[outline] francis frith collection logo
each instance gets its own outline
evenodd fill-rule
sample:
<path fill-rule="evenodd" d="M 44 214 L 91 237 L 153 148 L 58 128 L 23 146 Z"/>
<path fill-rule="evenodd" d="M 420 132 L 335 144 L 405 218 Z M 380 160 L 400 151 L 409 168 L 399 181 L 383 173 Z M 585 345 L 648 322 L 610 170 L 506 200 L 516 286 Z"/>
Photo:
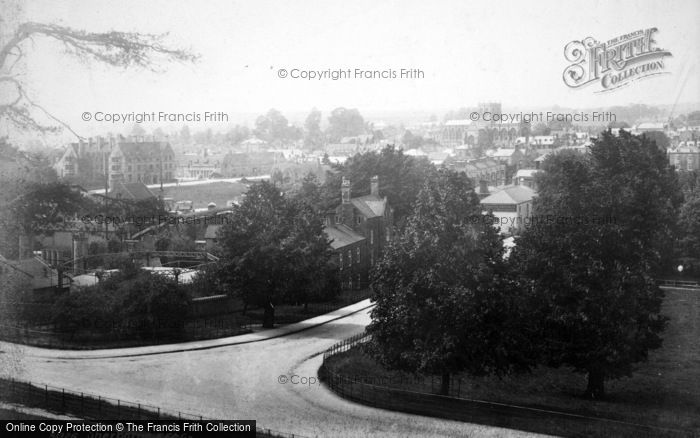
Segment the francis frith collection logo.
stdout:
<path fill-rule="evenodd" d="M 564 52 L 567 61 L 572 63 L 563 71 L 563 81 L 569 88 L 579 88 L 587 85 L 598 84 L 601 89 L 595 92 L 605 92 L 614 90 L 627 85 L 634 81 L 651 76 L 668 73 L 665 69 L 664 57 L 672 56 L 670 51 L 657 47 L 654 36 L 658 28 L 650 28 L 627 33 L 604 42 L 600 42 L 591 37 L 580 40 L 572 41 L 565 46 Z"/>

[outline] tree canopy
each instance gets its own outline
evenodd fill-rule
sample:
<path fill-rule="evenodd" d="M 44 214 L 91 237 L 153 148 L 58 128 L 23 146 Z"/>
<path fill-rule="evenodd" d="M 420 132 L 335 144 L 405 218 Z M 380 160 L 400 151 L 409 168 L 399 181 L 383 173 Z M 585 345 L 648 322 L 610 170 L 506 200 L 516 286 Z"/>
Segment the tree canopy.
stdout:
<path fill-rule="evenodd" d="M 527 342 L 518 314 L 518 295 L 514 293 L 503 262 L 503 243 L 486 215 L 482 216 L 478 198 L 469 179 L 462 173 L 442 170 L 426 181 L 417 198 L 414 209 L 403 232 L 392 242 L 373 273 L 371 288 L 376 305 L 372 312 L 372 321 L 366 330 L 373 335 L 368 351 L 382 364 L 392 369 L 442 375 L 442 393 L 448 393 L 450 374 L 466 370 L 472 374 L 503 373 L 516 369 L 527 369 L 528 363 L 523 353 Z"/>
<path fill-rule="evenodd" d="M 285 302 L 303 302 L 324 293 L 331 295 L 336 292 L 334 283 L 335 271 L 331 259 L 331 249 L 320 217 L 306 204 L 286 197 L 273 184 L 262 182 L 251 187 L 245 199 L 221 230 L 219 239 L 224 263 L 221 271 L 222 281 L 248 304 L 264 307 L 266 311 L 265 326 L 272 326 L 274 322 L 274 305 Z"/>
<path fill-rule="evenodd" d="M 520 285 L 524 294 L 531 296 L 531 313 L 540 328 L 539 338 L 543 363 L 553 366 L 565 365 L 588 375 L 587 396 L 595 398 L 604 396 L 604 380 L 630 375 L 634 364 L 647 359 L 648 351 L 661 345 L 660 334 L 667 320 L 659 313 L 663 294 L 654 281 L 671 253 L 677 211 L 681 199 L 676 177 L 663 152 L 646 137 L 636 137 L 622 130 L 617 137 L 607 130 L 591 145 L 590 154 L 582 155 L 571 152 L 561 152 L 550 156 L 543 164 L 543 172 L 537 176 L 539 192 L 534 204 L 535 221 L 517 241 L 517 245 L 511 256 L 515 271 L 521 273 Z"/>
<path fill-rule="evenodd" d="M 343 176 L 351 181 L 351 196 L 360 196 L 370 193 L 370 179 L 376 175 L 380 177 L 379 186 L 379 194 L 388 198 L 389 205 L 393 208 L 395 221 L 400 224 L 412 210 L 415 199 L 428 177 L 437 170 L 435 166 L 426 159 L 404 155 L 402 151 L 392 146 L 387 146 L 380 151 L 367 152 L 350 157 L 345 163 L 336 166 L 335 171 L 328 174 L 322 192 L 323 209 L 329 209 L 340 203 L 340 189 Z"/>
<path fill-rule="evenodd" d="M 334 109 L 328 119 L 329 125 L 327 130 L 327 134 L 331 142 L 338 142 L 344 137 L 350 137 L 359 135 L 365 133 L 365 123 L 363 118 L 357 109 L 349 109 L 342 107 Z"/>

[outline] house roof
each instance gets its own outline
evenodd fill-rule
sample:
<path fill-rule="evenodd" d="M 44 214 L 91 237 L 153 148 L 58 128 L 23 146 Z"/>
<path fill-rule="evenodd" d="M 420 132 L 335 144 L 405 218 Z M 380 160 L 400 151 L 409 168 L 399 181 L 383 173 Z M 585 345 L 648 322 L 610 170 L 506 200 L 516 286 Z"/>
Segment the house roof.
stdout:
<path fill-rule="evenodd" d="M 124 155 L 124 156 L 130 159 L 154 159 L 159 158 L 163 154 L 173 154 L 172 149 L 168 143 L 164 142 L 121 142 L 117 145 Z"/>
<path fill-rule="evenodd" d="M 336 249 L 359 242 L 365 239 L 365 238 L 345 225 L 341 224 L 325 227 L 324 231 L 331 241 L 330 244 L 333 249 Z"/>
<path fill-rule="evenodd" d="M 671 154 L 685 153 L 688 154 L 696 154 L 700 153 L 700 148 L 696 146 L 691 145 L 685 146 L 679 145 L 677 148 L 668 150 L 668 153 Z"/>
<path fill-rule="evenodd" d="M 449 120 L 445 122 L 445 126 L 462 126 L 471 125 L 473 122 L 469 119 L 457 119 L 453 120 Z"/>
<path fill-rule="evenodd" d="M 527 186 L 517 185 L 519 186 L 509 186 L 481 200 L 481 204 L 496 204 L 500 205 L 507 204 L 518 204 L 532 200 L 535 195 L 535 192 Z"/>
<path fill-rule="evenodd" d="M 109 193 L 111 197 L 121 196 L 123 198 L 138 200 L 153 198 L 156 196 L 148 189 L 146 185 L 141 182 L 128 183 L 122 182 L 116 182 L 114 188 Z"/>
<path fill-rule="evenodd" d="M 664 123 L 660 122 L 644 122 L 644 123 L 637 124 L 636 129 L 660 130 L 664 130 Z"/>
<path fill-rule="evenodd" d="M 38 257 L 32 257 L 30 258 L 24 259 L 12 262 L 19 270 L 28 275 L 31 275 L 31 283 L 33 289 L 38 289 L 50 287 L 58 285 L 58 274 L 56 270 L 51 267 Z"/>
<path fill-rule="evenodd" d="M 494 152 L 492 156 L 497 157 L 510 157 L 518 150 L 516 149 L 511 149 L 499 148 Z"/>
<path fill-rule="evenodd" d="M 429 155 L 427 154 L 419 148 L 413 148 L 415 149 L 411 149 L 404 151 L 404 154 L 408 156 L 412 156 L 417 157 L 421 156 L 425 156 Z"/>
<path fill-rule="evenodd" d="M 532 178 L 537 173 L 541 171 L 538 169 L 519 169 L 516 174 L 516 178 L 526 177 L 527 178 Z"/>
<path fill-rule="evenodd" d="M 352 198 L 351 202 L 362 214 L 368 218 L 376 217 L 380 217 L 384 215 L 386 207 L 386 199 L 370 194 L 362 197 Z"/>
<path fill-rule="evenodd" d="M 252 137 L 250 138 L 245 140 L 240 144 L 250 145 L 260 145 L 267 144 L 267 142 L 256 137 Z"/>

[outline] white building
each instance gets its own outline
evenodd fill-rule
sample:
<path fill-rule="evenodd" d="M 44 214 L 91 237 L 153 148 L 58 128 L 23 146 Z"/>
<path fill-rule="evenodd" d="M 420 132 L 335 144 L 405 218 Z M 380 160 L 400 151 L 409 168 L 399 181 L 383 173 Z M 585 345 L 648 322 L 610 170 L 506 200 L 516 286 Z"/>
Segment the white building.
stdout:
<path fill-rule="evenodd" d="M 535 191 L 528 187 L 523 185 L 510 186 L 503 189 L 486 197 L 480 201 L 484 214 L 490 213 L 494 215 L 494 225 L 502 233 L 509 235 L 516 234 L 526 226 L 529 225 L 532 215 L 532 204 L 533 200 L 536 195 Z"/>

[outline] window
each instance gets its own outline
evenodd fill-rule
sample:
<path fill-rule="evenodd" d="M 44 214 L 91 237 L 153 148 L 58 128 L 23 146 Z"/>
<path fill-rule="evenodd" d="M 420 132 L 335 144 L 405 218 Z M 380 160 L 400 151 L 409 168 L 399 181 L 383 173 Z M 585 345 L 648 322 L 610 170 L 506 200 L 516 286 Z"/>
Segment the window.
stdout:
<path fill-rule="evenodd" d="M 359 247 L 357 247 L 356 250 L 356 263 L 360 264 L 360 257 L 361 251 Z"/>
<path fill-rule="evenodd" d="M 348 264 L 351 265 L 352 265 L 353 261 L 352 252 L 352 250 L 348 250 Z"/>
<path fill-rule="evenodd" d="M 343 254 L 341 253 L 339 253 L 339 267 L 341 271 L 343 268 Z"/>
<path fill-rule="evenodd" d="M 357 216 L 356 221 L 356 222 L 358 225 L 362 223 L 362 218 L 361 216 Z"/>
<path fill-rule="evenodd" d="M 339 215 L 335 215 L 335 222 L 336 224 L 340 223 L 340 217 Z"/>
<path fill-rule="evenodd" d="M 359 273 L 357 276 L 356 284 L 356 288 L 359 289 L 360 289 L 361 285 L 361 276 Z"/>
<path fill-rule="evenodd" d="M 374 244 L 374 230 L 370 230 L 370 244 Z"/>

